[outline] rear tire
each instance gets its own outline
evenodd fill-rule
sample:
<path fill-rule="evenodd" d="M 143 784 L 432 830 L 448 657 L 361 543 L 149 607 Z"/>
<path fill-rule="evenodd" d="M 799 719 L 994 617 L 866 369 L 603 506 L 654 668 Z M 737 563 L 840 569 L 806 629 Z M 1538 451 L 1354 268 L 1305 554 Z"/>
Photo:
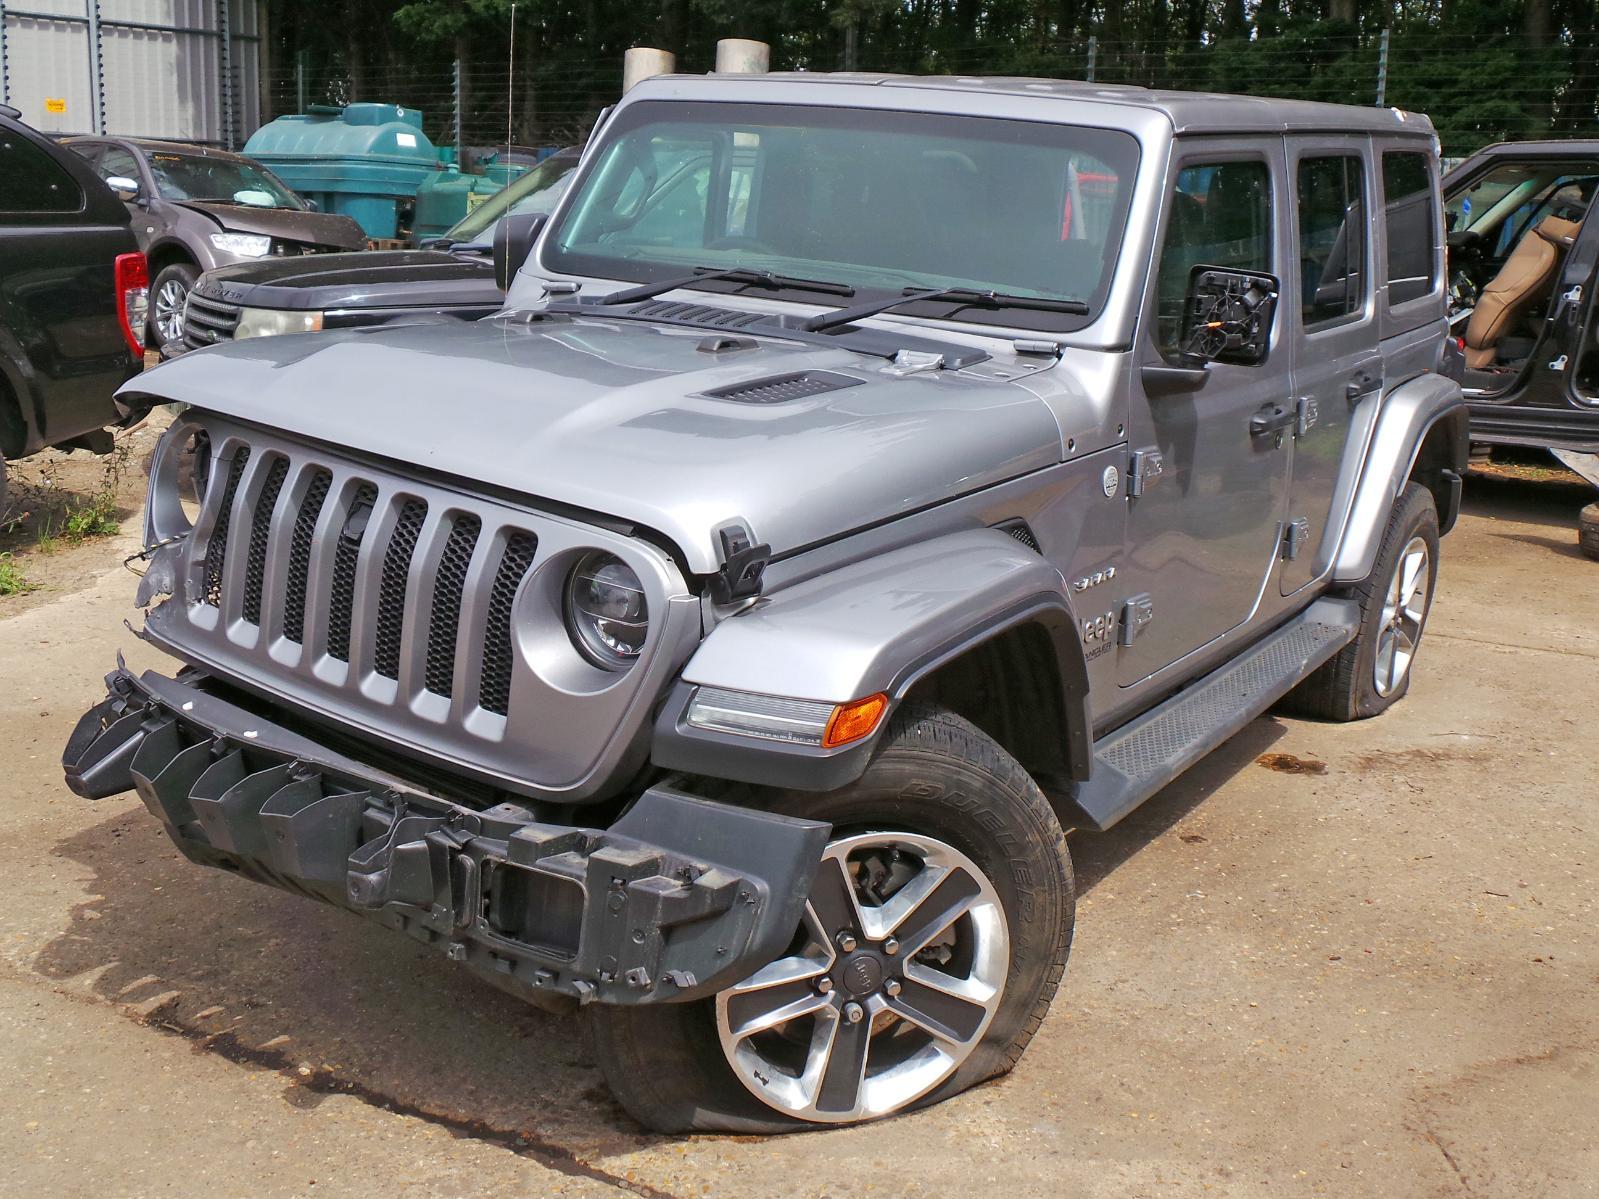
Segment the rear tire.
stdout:
<path fill-rule="evenodd" d="M 1433 497 L 1424 486 L 1411 481 L 1394 505 L 1371 575 L 1344 594 L 1360 603 L 1361 623 L 1356 638 L 1285 697 L 1279 710 L 1310 717 L 1344 722 L 1376 716 L 1408 693 L 1412 662 L 1425 626 L 1435 588 L 1439 548 L 1438 518 Z"/>
<path fill-rule="evenodd" d="M 1064 834 L 1046 799 L 1020 765 L 972 724 L 940 708 L 913 703 L 895 714 L 880 750 L 860 781 L 832 793 L 777 793 L 761 805 L 771 810 L 832 823 L 835 853 L 874 832 L 907 834 L 906 843 L 940 843 L 981 874 L 1003 913 L 1002 937 L 1009 959 L 994 977 L 1004 979 L 984 1025 L 974 1025 L 957 1066 L 917 1094 L 860 1116 L 835 1110 L 798 1117 L 734 1074 L 735 1045 L 723 1048 L 728 1016 L 719 1025 L 718 1000 L 638 1007 L 596 1006 L 589 1011 L 590 1043 L 615 1097 L 637 1121 L 661 1132 L 714 1131 L 769 1133 L 839 1125 L 930 1105 L 1012 1068 L 1039 1026 L 1063 975 L 1073 930 L 1075 890 Z M 871 997 L 846 989 L 842 972 L 837 990 L 826 993 L 843 1008 L 852 995 L 879 1007 L 857 1027 L 870 1029 L 868 1055 L 899 1025 L 882 996 L 901 994 L 884 983 Z M 913 999 L 925 954 L 912 950 L 900 958 L 875 959 L 904 972 L 904 1000 Z M 791 1043 L 813 1047 L 820 1016 L 807 1035 L 802 1025 Z M 961 916 L 948 926 L 956 954 L 961 951 L 956 929 L 976 916 Z M 821 871 L 808 915 L 823 911 Z M 860 1092 L 863 1098 L 874 1075 L 869 1055 Z M 809 981 L 799 993 L 808 1002 L 821 987 Z M 908 1022 L 898 1035 L 921 1036 L 917 1025 Z M 888 942 L 868 940 L 861 948 L 887 947 Z M 802 927 L 795 944 L 812 940 Z M 736 987 L 718 997 L 729 1005 Z"/>
<path fill-rule="evenodd" d="M 1579 515 L 1578 541 L 1581 552 L 1591 559 L 1599 560 L 1599 502 L 1585 506 Z"/>
<path fill-rule="evenodd" d="M 183 333 L 183 312 L 187 297 L 198 277 L 198 270 L 187 262 L 177 262 L 164 267 L 156 276 L 150 287 L 150 310 L 147 345 L 157 350 L 170 341 L 180 340 Z"/>

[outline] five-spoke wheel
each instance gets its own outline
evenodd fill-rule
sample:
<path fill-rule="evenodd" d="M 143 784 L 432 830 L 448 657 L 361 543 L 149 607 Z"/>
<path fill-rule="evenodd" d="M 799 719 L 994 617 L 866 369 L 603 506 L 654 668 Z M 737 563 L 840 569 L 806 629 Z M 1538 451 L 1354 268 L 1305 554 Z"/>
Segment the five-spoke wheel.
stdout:
<path fill-rule="evenodd" d="M 720 1044 L 736 1077 L 762 1102 L 804 1120 L 839 1122 L 881 1116 L 902 1107 L 947 1079 L 975 1049 L 1001 1001 L 1010 959 L 1006 917 L 993 884 L 971 860 L 947 843 L 910 833 L 871 832 L 833 841 L 819 866 L 801 929 L 790 952 L 716 998 Z"/>

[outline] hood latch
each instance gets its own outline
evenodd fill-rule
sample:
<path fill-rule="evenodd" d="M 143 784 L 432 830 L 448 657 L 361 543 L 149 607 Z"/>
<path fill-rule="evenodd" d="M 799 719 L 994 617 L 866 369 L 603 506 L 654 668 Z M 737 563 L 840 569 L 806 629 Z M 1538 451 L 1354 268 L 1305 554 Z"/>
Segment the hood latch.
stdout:
<path fill-rule="evenodd" d="M 764 571 L 772 552 L 769 544 L 755 544 L 753 536 L 743 522 L 734 522 L 716 531 L 722 551 L 723 565 L 721 570 L 710 578 L 708 585 L 713 602 L 723 605 L 760 595 Z"/>

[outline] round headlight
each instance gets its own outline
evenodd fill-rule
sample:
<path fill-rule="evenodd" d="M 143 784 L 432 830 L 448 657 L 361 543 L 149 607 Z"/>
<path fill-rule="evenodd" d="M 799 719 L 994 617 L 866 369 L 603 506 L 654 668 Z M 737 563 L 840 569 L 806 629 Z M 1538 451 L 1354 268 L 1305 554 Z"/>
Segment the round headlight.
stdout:
<path fill-rule="evenodd" d="M 614 555 L 593 551 L 578 562 L 568 577 L 565 600 L 566 620 L 575 644 L 592 663 L 610 670 L 626 669 L 640 655 L 649 625 L 644 588 L 635 572 Z"/>

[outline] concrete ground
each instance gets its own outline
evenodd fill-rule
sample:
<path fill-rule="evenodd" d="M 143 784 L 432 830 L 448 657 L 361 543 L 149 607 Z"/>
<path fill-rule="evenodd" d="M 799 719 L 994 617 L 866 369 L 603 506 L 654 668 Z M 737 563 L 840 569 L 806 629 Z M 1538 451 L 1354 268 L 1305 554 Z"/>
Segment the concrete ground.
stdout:
<path fill-rule="evenodd" d="M 132 542 L 102 546 L 105 570 L 86 587 L 0 620 L 0 739 L 9 757 L 0 788 L 0 868 L 9 896 L 0 949 L 0 1193 L 70 1195 L 857 1195 L 1105 1195 L 1571 1196 L 1599 1194 L 1599 944 L 1596 935 L 1599 565 L 1577 557 L 1572 522 L 1581 497 L 1562 487 L 1475 478 L 1467 515 L 1446 545 L 1440 591 L 1410 699 L 1379 720 L 1344 727 L 1263 718 L 1108 835 L 1073 838 L 1083 896 L 1073 962 L 1051 1016 L 1015 1074 L 933 1110 L 870 1127 L 784 1138 L 659 1138 L 636 1127 L 611 1103 L 573 1022 L 545 1016 L 471 979 L 409 941 L 334 910 L 184 863 L 132 795 L 89 805 L 62 787 L 58 751 L 120 647 L 138 667 L 158 663 L 125 629 L 133 581 L 116 565 Z"/>

